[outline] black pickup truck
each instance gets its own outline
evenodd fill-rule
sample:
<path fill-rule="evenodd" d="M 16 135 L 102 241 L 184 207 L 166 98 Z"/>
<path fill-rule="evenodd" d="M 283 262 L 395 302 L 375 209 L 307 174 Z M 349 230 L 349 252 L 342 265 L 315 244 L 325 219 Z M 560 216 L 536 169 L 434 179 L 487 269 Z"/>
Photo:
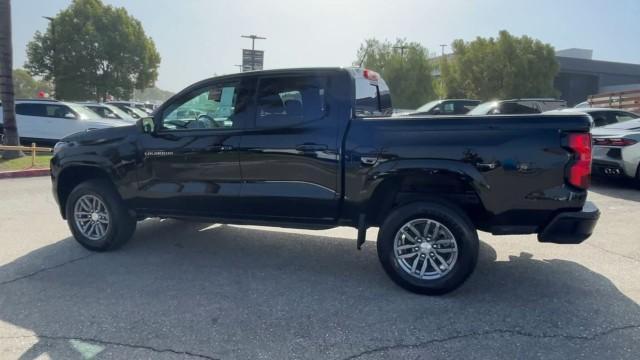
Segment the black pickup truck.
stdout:
<path fill-rule="evenodd" d="M 394 281 L 408 290 L 425 294 L 441 294 L 452 290 L 465 281 L 476 265 L 479 243 L 477 229 L 495 234 L 538 234 L 538 241 L 577 244 L 590 236 L 599 216 L 598 208 L 586 201 L 591 167 L 590 119 L 587 115 L 567 114 L 499 116 L 392 117 L 391 95 L 384 81 L 374 71 L 352 68 L 318 68 L 250 72 L 213 78 L 196 83 L 168 100 L 149 118 L 142 119 L 134 126 L 89 131 L 68 136 L 56 145 L 51 163 L 52 190 L 75 238 L 85 247 L 97 251 L 111 250 L 125 243 L 133 234 L 137 221 L 150 217 L 205 220 L 213 222 L 318 229 L 347 225 L 358 229 L 357 247 L 363 244 L 367 227 L 380 227 L 376 248 L 384 269 Z"/>

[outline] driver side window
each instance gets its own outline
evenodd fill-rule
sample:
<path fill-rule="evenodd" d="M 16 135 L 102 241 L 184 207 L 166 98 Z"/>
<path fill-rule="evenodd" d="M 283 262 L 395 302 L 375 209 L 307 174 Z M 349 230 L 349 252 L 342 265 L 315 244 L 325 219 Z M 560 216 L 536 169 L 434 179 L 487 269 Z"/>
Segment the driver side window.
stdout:
<path fill-rule="evenodd" d="M 162 129 L 170 131 L 175 130 L 220 129 L 240 128 L 238 114 L 246 110 L 249 94 L 241 88 L 238 83 L 224 83 L 197 89 L 179 99 L 164 110 L 162 114 Z"/>

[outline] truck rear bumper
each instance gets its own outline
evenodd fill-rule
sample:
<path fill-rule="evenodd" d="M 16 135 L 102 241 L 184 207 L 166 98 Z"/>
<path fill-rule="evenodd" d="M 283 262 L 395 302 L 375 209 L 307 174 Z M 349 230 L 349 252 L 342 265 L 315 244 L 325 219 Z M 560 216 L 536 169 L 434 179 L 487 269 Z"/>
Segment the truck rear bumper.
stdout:
<path fill-rule="evenodd" d="M 543 229 L 538 235 L 538 240 L 542 242 L 564 244 L 578 244 L 584 241 L 591 235 L 600 215 L 599 209 L 591 202 L 586 201 L 581 211 L 577 211 L 563 212 L 555 216 Z"/>

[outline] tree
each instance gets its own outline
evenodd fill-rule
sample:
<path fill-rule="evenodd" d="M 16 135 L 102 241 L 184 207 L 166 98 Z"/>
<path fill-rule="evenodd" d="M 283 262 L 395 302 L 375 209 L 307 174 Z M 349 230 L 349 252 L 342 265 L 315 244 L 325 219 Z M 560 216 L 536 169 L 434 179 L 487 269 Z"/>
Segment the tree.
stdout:
<path fill-rule="evenodd" d="M 133 97 L 136 101 L 140 101 L 144 102 L 149 101 L 155 103 L 163 102 L 175 94 L 169 91 L 163 90 L 157 87 L 148 88 L 143 90 L 138 90 L 134 91 Z"/>
<path fill-rule="evenodd" d="M 452 45 L 453 55 L 447 56 L 440 59 L 440 65 L 443 94 L 447 97 L 464 97 L 485 100 L 496 98 L 549 97 L 558 96 L 553 86 L 553 81 L 558 69 L 554 48 L 550 45 L 526 36 L 516 37 L 505 31 L 501 31 L 497 39 L 479 37 L 470 42 L 455 40 Z"/>
<path fill-rule="evenodd" d="M 160 57 L 151 38 L 147 37 L 140 22 L 128 14 L 125 9 L 104 5 L 101 0 L 74 0 L 70 6 L 56 15 L 51 21 L 45 33 L 36 32 L 34 38 L 27 46 L 27 62 L 24 67 L 33 75 L 38 75 L 49 81 L 53 80 L 57 98 L 71 100 L 85 100 L 89 98 L 101 101 L 109 95 L 126 100 L 132 96 L 134 89 L 143 89 L 153 86 L 157 78 Z"/>
<path fill-rule="evenodd" d="M 11 5 L 10 0 L 0 0 L 0 101 L 2 102 L 4 141 L 4 145 L 15 146 L 20 145 L 18 131 L 16 121 L 12 70 L 13 66 L 11 11 Z M 11 159 L 20 157 L 25 155 L 20 151 L 5 151 L 2 152 L 2 159 Z"/>
<path fill-rule="evenodd" d="M 50 94 L 52 90 L 51 84 L 47 82 L 34 79 L 26 70 L 22 69 L 13 69 L 14 91 L 16 98 L 34 98 L 38 97 L 39 93 L 42 92 Z"/>
<path fill-rule="evenodd" d="M 364 59 L 363 66 L 380 73 L 390 88 L 394 107 L 414 109 L 436 97 L 432 82 L 432 72 L 433 68 L 429 59 L 427 49 L 420 44 L 399 39 L 392 43 L 388 41 L 381 42 L 375 39 L 368 39 L 361 46 L 358 52 L 358 59 Z"/>

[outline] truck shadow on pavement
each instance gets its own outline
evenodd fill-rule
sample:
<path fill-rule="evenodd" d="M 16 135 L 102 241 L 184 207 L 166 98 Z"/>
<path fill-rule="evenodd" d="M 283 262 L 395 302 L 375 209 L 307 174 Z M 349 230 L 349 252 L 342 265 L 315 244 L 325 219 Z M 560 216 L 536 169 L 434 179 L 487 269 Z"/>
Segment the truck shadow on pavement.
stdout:
<path fill-rule="evenodd" d="M 333 359 L 364 358 L 526 357 L 559 358 L 589 357 L 634 358 L 639 352 L 640 307 L 616 288 L 609 279 L 573 261 L 553 259 L 540 260 L 525 252 L 502 261 L 490 245 L 482 241 L 478 268 L 469 281 L 454 293 L 436 298 L 414 295 L 395 286 L 379 267 L 374 243 L 367 243 L 361 252 L 355 250 L 355 240 L 228 226 L 148 220 L 140 224 L 133 241 L 117 252 L 90 254 L 69 238 L 39 249 L 0 267 L 0 321 L 12 325 L 13 331 L 0 330 L 0 348 L 30 347 L 19 359 L 34 359 L 46 353 L 51 359 L 163 358 L 326 358 Z"/>
<path fill-rule="evenodd" d="M 611 179 L 596 177 L 592 178 L 592 185 L 589 189 L 589 191 L 610 197 L 633 201 L 640 202 L 640 188 L 632 179 Z"/>

